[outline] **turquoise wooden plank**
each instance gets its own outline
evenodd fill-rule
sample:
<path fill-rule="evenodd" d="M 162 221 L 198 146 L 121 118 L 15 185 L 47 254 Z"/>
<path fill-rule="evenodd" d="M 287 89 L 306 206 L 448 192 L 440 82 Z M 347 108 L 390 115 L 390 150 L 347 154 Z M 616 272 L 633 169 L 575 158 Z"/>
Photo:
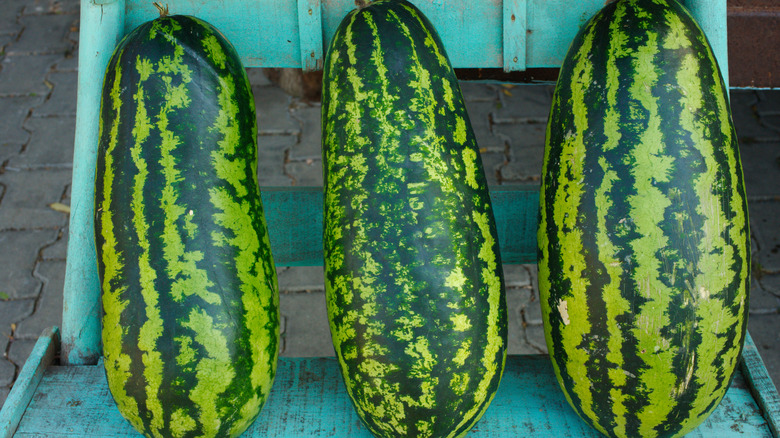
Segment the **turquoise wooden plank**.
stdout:
<path fill-rule="evenodd" d="M 306 71 L 322 70 L 324 60 L 324 53 L 322 33 L 322 24 L 321 19 L 322 13 L 320 0 L 298 0 L 298 14 L 301 66 Z"/>
<path fill-rule="evenodd" d="M 301 54 L 298 21 L 298 6 L 296 0 L 227 0 L 218 2 L 198 0 L 168 0 L 169 13 L 193 15 L 208 21 L 224 34 L 240 54 L 245 67 L 301 67 Z M 126 20 L 124 24 L 124 33 L 128 33 L 137 26 L 160 15 L 157 10 L 149 0 L 126 0 Z"/>
<path fill-rule="evenodd" d="M 441 37 L 453 65 L 457 68 L 505 68 L 504 48 L 515 52 L 521 45 L 526 47 L 526 65 L 530 68 L 559 67 L 572 39 L 583 24 L 604 5 L 604 0 L 582 0 L 578 2 L 563 0 L 505 0 L 509 3 L 527 3 L 525 41 L 505 41 L 504 17 L 505 5 L 503 0 L 486 0 L 478 2 L 467 0 L 436 1 L 412 0 L 433 23 Z M 309 47 L 310 30 L 300 32 L 298 0 L 229 0 L 218 2 L 205 2 L 201 0 L 169 0 L 170 12 L 195 15 L 207 20 L 220 29 L 237 48 L 245 65 L 249 67 L 303 67 L 306 63 L 301 61 L 302 46 Z M 725 0 L 685 0 L 685 4 L 691 9 L 710 38 L 721 65 L 726 65 L 726 25 Z M 328 44 L 341 20 L 354 6 L 354 0 L 310 0 L 314 3 L 321 4 L 324 46 Z M 128 0 L 125 32 L 156 16 L 157 10 L 147 0 Z M 508 59 L 512 61 L 515 56 L 513 52 Z"/>
<path fill-rule="evenodd" d="M 58 343 L 59 330 L 56 326 L 44 330 L 27 359 L 28 365 L 24 366 L 0 411 L 0 438 L 9 438 L 13 436 L 27 407 L 32 399 L 47 368 L 52 362 L 55 356 Z"/>
<path fill-rule="evenodd" d="M 741 369 L 747 380 L 750 384 L 751 392 L 768 423 L 768 425 L 775 437 L 780 437 L 780 396 L 764 365 L 763 361 L 750 335 L 747 334 L 741 358 Z"/>
<path fill-rule="evenodd" d="M 100 353 L 99 287 L 94 236 L 94 179 L 97 154 L 99 105 L 105 68 L 120 37 L 124 18 L 124 4 L 120 1 L 102 0 L 101 5 L 91 1 L 82 1 L 80 13 L 79 72 L 71 196 L 68 248 L 63 299 L 65 303 L 62 324 L 62 355 L 64 363 L 83 364 L 94 364 Z"/>
<path fill-rule="evenodd" d="M 361 424 L 346 393 L 335 358 L 280 358 L 276 379 L 267 403 L 257 420 L 243 436 L 248 437 L 344 437 L 371 438 L 370 434 Z M 547 356 L 509 356 L 501 385 L 489 409 L 468 437 L 596 437 L 601 436 L 580 420 L 569 406 L 559 388 Z M 48 369 L 38 387 L 38 391 L 19 425 L 16 437 L 138 437 L 131 427 L 120 415 L 109 394 L 102 366 L 56 366 Z M 740 372 L 735 378 L 722 402 L 709 418 L 687 437 L 772 437 L 771 433 L 748 389 L 744 377 Z"/>
<path fill-rule="evenodd" d="M 293 188 L 261 188 L 261 194 L 266 220 L 268 225 L 273 257 L 276 266 L 321 266 L 323 262 L 323 246 L 322 241 L 323 219 L 323 196 L 321 187 Z"/>
<path fill-rule="evenodd" d="M 704 31 L 712 48 L 721 70 L 727 88 L 729 84 L 728 59 L 727 20 L 727 0 L 683 0 L 680 2 L 685 5 L 696 19 L 699 25 Z"/>
<path fill-rule="evenodd" d="M 504 71 L 522 71 L 526 69 L 526 46 L 527 24 L 527 0 L 503 0 L 503 66 Z"/>
<path fill-rule="evenodd" d="M 272 255 L 277 266 L 319 266 L 323 265 L 322 223 L 322 187 L 306 187 L 304 188 L 262 188 L 261 192 L 272 248 Z M 538 186 L 502 186 L 492 188 L 491 193 L 503 263 L 511 264 L 536 263 L 536 237 L 538 202 Z"/>

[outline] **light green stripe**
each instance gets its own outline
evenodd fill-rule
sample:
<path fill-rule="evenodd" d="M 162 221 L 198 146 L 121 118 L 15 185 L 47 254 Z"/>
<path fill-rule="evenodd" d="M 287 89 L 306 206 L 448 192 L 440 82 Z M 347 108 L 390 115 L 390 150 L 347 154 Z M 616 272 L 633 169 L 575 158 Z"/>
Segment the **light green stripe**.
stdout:
<path fill-rule="evenodd" d="M 121 321 L 121 316 L 129 302 L 121 297 L 127 289 L 126 285 L 114 290 L 111 283 L 120 281 L 124 273 L 124 262 L 122 253 L 117 249 L 117 242 L 114 227 L 114 217 L 111 206 L 115 180 L 114 156 L 118 143 L 118 132 L 122 103 L 120 83 L 122 76 L 122 70 L 118 62 L 114 70 L 114 79 L 109 98 L 113 113 L 113 122 L 110 127 L 109 142 L 104 155 L 105 165 L 102 190 L 103 198 L 100 208 L 101 234 L 104 241 L 101 250 L 104 269 L 102 283 L 102 300 L 104 312 L 102 327 L 103 349 L 108 385 L 122 415 L 138 430 L 144 429 L 136 400 L 127 394 L 125 385 L 131 376 L 130 369 L 132 361 L 129 355 L 123 353 L 125 331 Z M 114 58 L 121 58 L 122 52 L 114 54 Z M 101 117 L 101 131 L 103 127 L 103 118 Z"/>
<path fill-rule="evenodd" d="M 173 299 L 178 302 L 189 296 L 196 295 L 211 305 L 221 303 L 221 297 L 216 293 L 208 291 L 214 284 L 209 280 L 207 271 L 198 268 L 196 264 L 204 258 L 203 251 L 186 251 L 178 222 L 183 219 L 185 226 L 185 231 L 191 235 L 195 234 L 194 216 L 199 213 L 196 207 L 188 208 L 178 204 L 178 188 L 183 179 L 181 172 L 177 167 L 178 163 L 176 149 L 181 145 L 181 139 L 169 128 L 168 115 L 177 109 L 188 107 L 190 103 L 186 88 L 190 75 L 189 67 L 182 62 L 183 50 L 180 45 L 174 48 L 174 58 L 163 57 L 157 66 L 157 71 L 165 85 L 165 102 L 158 115 L 156 125 L 161 136 L 160 153 L 160 164 L 165 183 L 161 193 L 160 206 L 164 213 L 162 242 L 164 259 L 167 263 L 166 272 L 172 283 L 170 293 Z M 176 74 L 181 83 L 174 85 L 174 79 Z"/>
<path fill-rule="evenodd" d="M 214 219 L 217 224 L 231 231 L 232 238 L 218 237 L 217 241 L 222 241 L 240 250 L 235 258 L 235 267 L 240 283 L 241 297 L 246 325 L 250 332 L 250 343 L 252 347 L 252 361 L 254 365 L 250 379 L 254 388 L 262 388 L 262 393 L 267 394 L 272 382 L 267 367 L 275 363 L 274 357 L 268 357 L 266 350 L 272 340 L 266 327 L 268 323 L 268 309 L 278 309 L 277 302 L 278 298 L 275 274 L 263 264 L 271 262 L 262 260 L 258 255 L 261 245 L 260 236 L 250 213 L 250 205 L 246 202 L 237 202 L 232 194 L 225 188 L 211 188 L 209 192 L 211 202 L 219 212 L 214 214 Z M 267 243 L 267 232 L 263 241 Z"/>
<path fill-rule="evenodd" d="M 722 170 L 730 173 L 731 182 L 738 181 L 736 158 L 731 150 L 732 134 L 725 97 L 725 90 L 719 87 L 720 77 L 712 78 L 717 88 L 709 92 L 718 93 L 718 110 L 724 131 L 713 133 L 711 137 L 723 142 L 715 146 L 705 135 L 708 128 L 693 116 L 701 110 L 704 94 L 701 85 L 699 60 L 692 54 L 685 56 L 682 67 L 676 77 L 683 91 L 679 104 L 686 109 L 681 115 L 682 126 L 691 134 L 692 144 L 699 150 L 708 171 L 702 173 L 694 182 L 698 199 L 697 212 L 705 218 L 702 230 L 704 235 L 698 246 L 700 258 L 692 294 L 697 311 L 697 332 L 701 337 L 701 343 L 697 350 L 698 356 L 690 360 L 696 364 L 693 372 L 683 383 L 680 391 L 684 391 L 692 378 L 702 387 L 697 390 L 698 395 L 684 423 L 683 430 L 692 429 L 700 423 L 725 392 L 724 381 L 718 378 L 731 375 L 737 363 L 739 350 L 738 345 L 744 319 L 739 317 L 743 314 L 746 297 L 743 284 L 747 274 L 747 263 L 743 263 L 741 273 L 734 272 L 731 268 L 736 256 L 746 261 L 746 251 L 734 255 L 734 249 L 723 237 L 724 228 L 728 226 L 729 238 L 739 244 L 739 249 L 744 249 L 746 219 L 738 206 L 735 217 L 721 208 L 722 196 L 728 196 L 737 203 L 744 199 L 733 183 L 731 188 L 723 188 L 716 179 L 719 166 L 714 155 L 716 146 L 729 152 L 728 168 Z M 728 286 L 736 274 L 741 279 L 739 292 L 736 298 L 740 305 L 738 313 L 731 313 Z M 727 344 L 729 334 L 738 334 L 732 344 Z M 715 60 L 711 57 L 707 61 L 714 64 Z"/>
<path fill-rule="evenodd" d="M 138 343 L 138 348 L 143 352 L 142 359 L 144 366 L 143 372 L 146 383 L 146 406 L 151 414 L 150 430 L 155 434 L 165 427 L 165 420 L 159 394 L 162 382 L 163 364 L 157 342 L 163 331 L 163 324 L 158 303 L 158 293 L 155 286 L 156 273 L 150 264 L 149 226 L 145 217 L 145 206 L 144 187 L 148 174 L 147 164 L 144 155 L 144 145 L 152 128 L 145 106 L 143 80 L 139 82 L 134 99 L 136 103 L 136 115 L 133 130 L 134 143 L 130 153 L 137 170 L 134 178 L 131 205 L 133 216 L 132 220 L 139 246 L 142 251 L 138 261 L 140 281 L 140 291 L 144 301 L 146 320 L 140 328 Z M 145 71 L 149 64 L 139 56 L 136 63 L 136 67 L 140 75 L 148 77 Z"/>
<path fill-rule="evenodd" d="M 170 294 L 174 301 L 179 302 L 193 295 L 212 305 L 221 304 L 221 296 L 209 290 L 213 285 L 206 270 L 197 268 L 197 263 L 205 257 L 202 251 L 188 251 L 185 246 L 182 231 L 194 234 L 195 227 L 192 216 L 199 214 L 196 207 L 191 208 L 178 204 L 178 188 L 183 179 L 179 169 L 176 150 L 182 142 L 174 130 L 170 130 L 168 117 L 178 109 L 184 108 L 190 104 L 186 89 L 189 77 L 189 67 L 182 62 L 182 46 L 175 46 L 173 58 L 163 57 L 157 65 L 157 72 L 165 87 L 165 102 L 158 115 L 156 124 L 161 137 L 159 164 L 162 168 L 165 185 L 161 192 L 160 206 L 163 211 L 163 255 L 166 262 L 166 273 L 171 282 Z M 231 379 L 229 361 L 222 357 L 215 358 L 221 351 L 214 351 L 214 343 L 225 342 L 219 330 L 215 328 L 210 317 L 194 310 L 182 326 L 191 328 L 195 333 L 195 340 L 206 348 L 208 357 L 199 360 L 196 366 L 197 385 L 188 394 L 199 410 L 198 419 L 206 436 L 215 434 L 220 424 L 219 415 L 216 411 L 216 400 L 221 389 L 229 384 Z M 180 221 L 184 222 L 184 230 L 180 229 Z M 174 79 L 181 82 L 174 85 Z"/>
<path fill-rule="evenodd" d="M 376 70 L 376 76 L 379 87 L 379 93 L 369 92 L 367 97 L 369 101 L 368 105 L 373 108 L 372 116 L 378 124 L 381 135 L 375 156 L 376 162 L 376 174 L 381 176 L 382 180 L 376 190 L 382 193 L 397 193 L 399 184 L 404 182 L 403 169 L 396 164 L 403 157 L 399 152 L 401 130 L 398 125 L 397 119 L 409 119 L 406 110 L 397 108 L 396 102 L 401 98 L 396 94 L 390 92 L 389 87 L 388 69 L 384 63 L 384 53 L 381 42 L 381 38 L 377 37 L 378 29 L 372 15 L 366 13 L 364 17 L 373 35 L 373 48 L 371 58 L 372 64 Z"/>
<path fill-rule="evenodd" d="M 366 93 L 362 79 L 357 73 L 353 30 L 357 15 L 353 14 L 346 28 L 342 42 L 347 46 L 347 65 L 337 65 L 337 58 L 331 53 L 331 75 L 345 74 L 351 87 L 352 95 L 346 104 L 338 101 L 338 95 L 331 95 L 328 121 L 332 126 L 325 128 L 331 133 L 328 142 L 330 150 L 327 192 L 328 211 L 327 226 L 330 233 L 329 242 L 338 242 L 342 237 L 344 224 L 351 229 L 353 251 L 363 260 L 363 270 L 358 276 L 340 275 L 327 281 L 328 305 L 332 324 L 341 312 L 335 302 L 339 298 L 350 303 L 355 291 L 365 304 L 359 312 L 351 312 L 343 316 L 342 323 L 331 327 L 334 347 L 339 357 L 346 382 L 359 379 L 359 375 L 351 375 L 346 361 L 358 352 L 347 351 L 342 345 L 355 337 L 355 324 L 364 325 L 367 339 L 376 334 L 384 334 L 384 325 L 372 317 L 377 313 L 376 295 L 384 290 L 384 285 L 374 283 L 379 267 L 372 257 L 363 217 L 367 207 L 365 203 L 369 195 L 364 190 L 358 193 L 368 172 L 364 148 L 369 141 L 362 134 L 362 102 L 369 99 L 376 103 L 376 92 Z M 369 347 L 377 344 L 367 341 L 360 355 L 365 358 L 360 370 L 362 375 L 371 376 L 371 381 L 363 385 L 345 385 L 362 416 L 391 417 L 399 423 L 404 416 L 403 404 L 387 394 L 393 394 L 393 389 L 382 377 L 394 370 L 393 366 L 371 358 L 375 355 L 380 356 L 385 352 Z M 330 245 L 326 262 L 328 273 L 340 270 L 343 265 L 343 250 L 340 245 Z M 336 122 L 335 111 L 339 108 L 346 110 L 346 141 L 339 141 L 332 125 Z M 342 187 L 349 187 L 353 222 L 345 224 L 345 209 L 339 206 L 343 198 Z M 374 48 L 374 62 L 379 62 L 380 48 Z M 353 387 L 362 386 L 362 394 L 353 393 Z M 373 398 L 377 396 L 382 399 L 378 406 Z M 363 18 L 370 21 L 369 13 L 363 13 Z M 338 93 L 337 88 L 331 87 L 332 92 Z"/>
<path fill-rule="evenodd" d="M 387 286 L 375 280 L 381 273 L 381 266 L 376 262 L 372 253 L 374 246 L 367 233 L 371 225 L 364 220 L 367 206 L 364 202 L 371 194 L 364 190 L 363 180 L 369 173 L 368 156 L 358 155 L 352 158 L 351 173 L 355 176 L 351 204 L 354 221 L 350 226 L 354 233 L 353 248 L 362 260 L 362 267 L 359 276 L 353 277 L 347 285 L 359 295 L 364 304 L 357 316 L 357 324 L 363 326 L 366 342 L 362 345 L 360 355 L 367 360 L 360 364 L 360 376 L 370 376 L 371 382 L 366 382 L 362 396 L 361 409 L 371 417 L 385 418 L 392 429 L 384 432 L 405 433 L 403 420 L 406 416 L 404 401 L 398 396 L 399 388 L 390 384 L 384 377 L 399 370 L 396 365 L 385 363 L 384 356 L 388 352 L 380 343 L 372 341 L 376 337 L 386 335 L 387 329 L 384 322 L 374 317 L 380 310 L 376 298 L 387 293 Z M 353 126 L 351 139 L 355 138 L 356 149 L 351 153 L 395 156 L 394 150 L 398 143 L 391 138 L 399 133 L 387 120 L 395 98 L 388 102 L 383 97 L 389 95 L 386 76 L 387 70 L 383 63 L 382 50 L 373 17 L 367 12 L 362 15 L 372 34 L 368 39 L 373 43 L 372 57 L 377 79 L 382 85 L 380 97 L 372 87 L 366 87 L 362 80 L 354 77 L 350 78 L 355 99 L 354 118 L 361 121 L 366 115 L 362 113 L 363 106 L 373 106 L 378 117 L 385 117 L 385 123 L 380 123 L 382 138 L 378 145 L 370 145 L 386 152 L 367 151 L 363 146 L 368 144 L 367 138 L 361 136 L 362 126 Z M 427 358 L 425 346 L 420 344 L 418 349 L 407 352 Z M 351 25 L 348 29 L 347 44 L 354 44 Z M 380 402 L 377 406 L 373 400 L 380 396 Z M 360 377 L 353 378 L 360 383 Z M 421 400 L 427 399 L 423 393 Z"/>
<path fill-rule="evenodd" d="M 204 348 L 207 357 L 201 357 L 195 367 L 197 384 L 189 391 L 189 397 L 198 407 L 199 412 L 198 419 L 201 425 L 202 436 L 216 436 L 221 424 L 222 410 L 218 408 L 218 403 L 223 401 L 223 394 L 230 384 L 235 376 L 235 370 L 229 352 L 228 341 L 224 336 L 221 330 L 225 324 L 219 324 L 203 309 L 193 308 L 190 312 L 186 321 L 182 322 L 182 326 L 194 331 L 194 340 Z"/>
<path fill-rule="evenodd" d="M 579 398 L 582 411 L 589 418 L 596 419 L 592 404 L 591 383 L 587 376 L 587 364 L 591 354 L 586 350 L 579 347 L 591 328 L 589 320 L 590 314 L 587 302 L 588 279 L 584 274 L 587 268 L 582 252 L 583 246 L 583 233 L 577 222 L 580 203 L 585 193 L 582 183 L 584 176 L 583 166 L 587 152 L 584 143 L 588 125 L 587 115 L 588 107 L 584 100 L 586 91 L 591 83 L 592 65 L 589 58 L 594 38 L 593 21 L 590 28 L 586 30 L 581 46 L 575 56 L 575 63 L 571 77 L 571 98 L 567 103 L 573 116 L 573 126 L 564 138 L 559 159 L 561 166 L 558 175 L 558 186 L 555 196 L 553 208 L 553 221 L 558 229 L 557 240 L 560 244 L 564 282 L 570 285 L 569 293 L 564 295 L 560 290 L 561 298 L 554 305 L 562 320 L 561 333 L 561 345 L 567 355 L 566 372 L 572 379 L 572 390 Z M 565 391 L 567 397 L 571 401 L 571 396 Z"/>
<path fill-rule="evenodd" d="M 655 184 L 668 182 L 673 165 L 673 157 L 665 155 L 665 146 L 661 128 L 662 121 L 657 100 L 650 92 L 658 80 L 656 56 L 659 51 L 658 34 L 650 32 L 647 39 L 647 44 L 637 49 L 633 56 L 634 81 L 629 90 L 630 97 L 648 112 L 647 123 L 631 155 L 635 160 L 632 170 L 637 194 L 629 197 L 630 216 L 640 237 L 630 242 L 635 266 L 632 278 L 637 288 L 636 293 L 647 300 L 636 312 L 635 326 L 632 331 L 637 343 L 637 355 L 648 367 L 639 377 L 641 387 L 646 389 L 648 404 L 637 413 L 641 436 L 652 437 L 659 434 L 654 428 L 665 420 L 677 403 L 670 395 L 674 392 L 676 379 L 670 365 L 677 351 L 671 348 L 671 340 L 664 338 L 663 331 L 670 325 L 669 310 L 671 299 L 677 292 L 667 287 L 661 277 L 661 262 L 657 256 L 658 250 L 666 246 L 668 240 L 660 226 L 664 219 L 664 214 L 671 201 Z"/>
<path fill-rule="evenodd" d="M 488 393 L 497 374 L 499 377 L 503 371 L 506 359 L 505 343 L 499 331 L 498 321 L 501 319 L 499 314 L 503 298 L 501 281 L 496 270 L 500 269 L 493 248 L 496 243 L 491 231 L 488 213 L 479 213 L 475 211 L 472 215 L 472 219 L 477 226 L 483 239 L 479 253 L 479 258 L 485 265 L 481 272 L 482 280 L 487 284 L 488 294 L 488 320 L 489 324 L 483 345 L 484 351 L 481 363 L 484 368 L 483 379 L 477 383 L 473 396 L 475 403 L 470 410 L 466 412 L 449 437 L 455 437 L 455 431 L 459 430 L 468 424 L 473 424 L 481 418 L 495 396 L 495 391 Z M 496 362 L 496 357 L 503 348 L 504 353 L 500 364 Z"/>
<path fill-rule="evenodd" d="M 624 269 L 622 262 L 616 257 L 620 248 L 611 241 L 606 219 L 613 205 L 611 190 L 619 178 L 606 157 L 600 156 L 599 164 L 604 174 L 600 185 L 595 194 L 597 229 L 596 241 L 598 248 L 599 262 L 604 266 L 608 280 L 602 291 L 606 310 L 606 318 L 608 337 L 606 358 L 608 375 L 612 386 L 609 394 L 612 404 L 611 410 L 614 416 L 613 434 L 624 437 L 628 411 L 625 404 L 632 390 L 626 387 L 627 376 L 624 367 L 622 348 L 625 336 L 617 317 L 630 311 L 630 302 L 622 296 L 620 285 Z M 629 37 L 621 31 L 623 21 L 626 11 L 624 2 L 618 2 L 609 26 L 609 49 L 607 55 L 607 109 L 605 119 L 605 133 L 607 140 L 603 147 L 605 152 L 619 146 L 622 135 L 620 131 L 620 112 L 617 107 L 617 95 L 620 85 L 620 73 L 617 66 L 617 60 L 627 55 L 625 45 Z"/>
<path fill-rule="evenodd" d="M 548 349 L 548 353 L 551 358 L 556 357 L 556 349 L 552 337 L 552 328 L 550 324 L 552 309 L 548 302 L 552 293 L 550 277 L 550 240 L 548 234 L 549 221 L 548 214 L 552 206 L 546 201 L 548 188 L 552 183 L 550 179 L 551 153 L 552 125 L 558 121 L 555 113 L 560 113 L 561 108 L 559 90 L 556 85 L 551 104 L 551 112 L 546 129 L 545 138 L 545 146 L 543 156 L 540 190 L 540 196 L 539 221 L 537 229 L 537 247 L 539 251 L 538 264 L 538 276 L 540 296 L 540 306 L 543 317 L 545 340 Z M 560 369 L 556 360 L 551 360 L 558 381 L 563 382 Z M 564 389 L 567 399 L 570 397 Z M 562 75 L 558 81 L 563 81 Z"/>
<path fill-rule="evenodd" d="M 603 295 L 606 308 L 606 318 L 608 337 L 606 359 L 609 363 L 607 370 L 612 387 L 610 394 L 615 423 L 614 432 L 617 436 L 625 436 L 626 416 L 629 412 L 624 404 L 632 390 L 626 387 L 627 374 L 624 370 L 624 358 L 621 350 L 625 336 L 617 318 L 630 310 L 630 303 L 622 295 L 620 285 L 622 275 L 624 271 L 621 261 L 615 257 L 620 249 L 611 241 L 606 222 L 606 218 L 613 203 L 611 199 L 611 191 L 614 184 L 619 181 L 617 173 L 610 169 L 610 165 L 605 157 L 600 157 L 599 163 L 604 173 L 601 186 L 595 192 L 596 215 L 598 222 L 596 240 L 598 248 L 599 262 L 604 265 L 608 280 L 601 291 Z"/>
<path fill-rule="evenodd" d="M 202 43 L 205 51 L 215 66 L 219 67 L 221 69 L 225 69 L 227 57 L 217 37 L 213 34 L 209 34 L 207 37 L 203 38 Z"/>
<path fill-rule="evenodd" d="M 278 340 L 278 325 L 269 330 L 269 309 L 278 312 L 278 290 L 273 260 L 266 260 L 258 256 L 261 248 L 270 248 L 264 217 L 258 225 L 253 221 L 252 208 L 248 201 L 240 202 L 236 198 L 256 195 L 257 186 L 256 173 L 247 174 L 246 168 L 251 165 L 244 156 L 233 158 L 239 145 L 248 150 L 256 150 L 256 125 L 250 133 L 242 135 L 241 128 L 238 122 L 240 113 L 234 80 L 230 77 L 220 77 L 218 102 L 221 109 L 211 129 L 220 133 L 219 148 L 212 152 L 212 164 L 219 178 L 231 185 L 236 194 L 223 187 L 214 187 L 209 190 L 210 201 L 218 212 L 213 215 L 214 222 L 229 231 L 230 238 L 220 232 L 213 232 L 212 237 L 217 245 L 227 244 L 239 249 L 234 264 L 240 285 L 241 301 L 244 312 L 244 325 L 248 329 L 252 363 L 250 378 L 253 395 L 239 410 L 241 415 L 232 428 L 233 433 L 243 431 L 256 416 L 270 391 L 276 366 L 277 350 L 269 347 Z M 252 145 L 241 145 L 241 141 L 252 142 Z M 249 158 L 255 158 L 254 152 Z"/>
<path fill-rule="evenodd" d="M 607 140 L 603 147 L 604 151 L 608 151 L 613 149 L 618 146 L 621 138 L 620 127 L 620 115 L 617 105 L 617 94 L 620 88 L 620 73 L 617 64 L 617 59 L 625 57 L 630 54 L 626 51 L 625 45 L 628 41 L 628 35 L 621 31 L 621 25 L 626 12 L 626 2 L 618 2 L 609 26 L 609 46 L 606 70 L 607 74 L 607 81 L 606 85 L 607 95 L 607 108 L 605 116 L 605 125 L 604 129 Z"/>
<path fill-rule="evenodd" d="M 415 42 L 417 41 L 412 35 L 407 25 L 398 16 L 394 11 L 390 10 L 389 15 L 396 22 L 404 37 L 408 40 L 412 58 L 409 67 L 412 78 L 409 81 L 409 88 L 414 89 L 416 92 L 409 105 L 411 112 L 418 114 L 422 118 L 421 122 L 426 128 L 423 137 L 416 137 L 412 139 L 413 145 L 421 150 L 424 157 L 438 157 L 444 155 L 444 144 L 452 139 L 438 136 L 435 129 L 437 125 L 437 114 L 436 110 L 438 103 L 432 89 L 433 85 L 430 73 L 421 63 Z M 453 200 L 461 193 L 454 187 L 454 182 L 451 178 L 445 160 L 431 159 L 423 159 L 422 163 L 428 175 L 430 183 L 437 183 L 443 192 L 443 199 L 448 200 L 454 204 L 450 207 L 455 207 Z"/>
<path fill-rule="evenodd" d="M 440 67 L 448 69 L 450 68 L 450 63 L 446 56 L 435 41 L 432 34 L 433 30 L 429 28 L 423 20 L 422 16 L 416 11 L 414 7 L 409 4 L 401 4 L 411 15 L 417 19 L 420 29 L 424 30 L 425 36 L 424 45 L 428 48 L 433 50 Z"/>
<path fill-rule="evenodd" d="M 196 429 L 197 425 L 196 421 L 194 420 L 184 408 L 181 408 L 176 410 L 171 414 L 170 427 L 171 432 L 174 438 L 179 438 L 184 437 L 187 433 Z"/>

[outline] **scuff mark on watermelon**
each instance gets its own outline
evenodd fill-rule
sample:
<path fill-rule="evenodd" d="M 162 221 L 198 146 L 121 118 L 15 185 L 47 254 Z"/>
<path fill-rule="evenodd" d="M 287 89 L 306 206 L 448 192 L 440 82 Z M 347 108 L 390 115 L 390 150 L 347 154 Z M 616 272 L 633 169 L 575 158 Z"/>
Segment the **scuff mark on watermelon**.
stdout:
<path fill-rule="evenodd" d="M 568 313 L 568 305 L 566 301 L 565 300 L 561 300 L 558 304 L 557 308 L 564 324 L 565 325 L 569 325 L 570 321 Z"/>

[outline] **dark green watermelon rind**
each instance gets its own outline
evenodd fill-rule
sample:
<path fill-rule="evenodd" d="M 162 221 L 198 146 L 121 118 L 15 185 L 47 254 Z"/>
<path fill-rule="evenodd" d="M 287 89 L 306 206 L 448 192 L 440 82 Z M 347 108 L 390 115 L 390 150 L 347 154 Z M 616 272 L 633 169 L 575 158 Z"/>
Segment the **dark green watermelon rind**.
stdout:
<path fill-rule="evenodd" d="M 233 48 L 215 28 L 193 17 L 171 16 L 148 22 L 129 34 L 117 48 L 107 71 L 102 106 L 96 193 L 96 235 L 105 314 L 103 335 L 105 364 L 111 392 L 124 416 L 148 436 L 235 436 L 252 424 L 267 396 L 274 376 L 278 346 L 278 296 L 274 269 L 256 177 L 256 123 L 254 103 L 246 74 Z"/>
<path fill-rule="evenodd" d="M 376 436 L 460 436 L 466 433 L 484 412 L 495 394 L 503 369 L 506 347 L 506 308 L 500 256 L 485 176 L 458 84 L 442 46 L 430 23 L 408 2 L 376 2 L 347 16 L 337 31 L 326 57 L 323 93 L 323 155 L 325 183 L 325 219 L 326 289 L 332 336 L 346 386 L 358 414 Z"/>
<path fill-rule="evenodd" d="M 611 436 L 679 436 L 693 429 L 717 406 L 734 374 L 746 328 L 749 273 L 747 208 L 737 142 L 729 111 L 726 90 L 705 37 L 688 13 L 677 3 L 620 0 L 607 6 L 579 32 L 563 65 L 550 116 L 541 201 L 539 240 L 539 270 L 547 343 L 563 390 L 578 414 L 597 429 Z"/>

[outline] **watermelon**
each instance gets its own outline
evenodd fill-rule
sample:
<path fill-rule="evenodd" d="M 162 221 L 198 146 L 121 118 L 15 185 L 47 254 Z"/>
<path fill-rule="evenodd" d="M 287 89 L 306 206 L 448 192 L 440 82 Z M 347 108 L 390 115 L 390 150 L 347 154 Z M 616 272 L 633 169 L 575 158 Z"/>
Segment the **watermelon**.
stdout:
<path fill-rule="evenodd" d="M 730 112 L 728 93 L 706 37 L 687 10 L 674 0 L 619 0 L 607 5 L 578 32 L 562 64 L 549 118 L 541 187 L 538 238 L 539 284 L 546 340 L 553 366 L 563 392 L 576 413 L 596 429 L 609 436 L 661 437 L 682 436 L 704 421 L 724 396 L 738 363 L 746 331 L 750 264 L 747 206 L 737 140 Z"/>
<path fill-rule="evenodd" d="M 104 363 L 109 389 L 122 415 L 139 431 L 150 437 L 237 436 L 253 422 L 268 396 L 275 373 L 279 335 L 278 290 L 257 180 L 257 126 L 254 102 L 247 76 L 233 47 L 212 25 L 190 16 L 163 16 L 136 28 L 119 43 L 106 70 L 101 103 L 95 205 L 95 229 L 104 316 L 102 334 Z"/>
<path fill-rule="evenodd" d="M 346 388 L 360 418 L 375 436 L 446 437 L 462 436 L 478 421 L 495 395 L 504 367 L 507 346 L 506 307 L 502 267 L 490 197 L 478 149 L 458 83 L 443 46 L 431 23 L 409 1 L 376 1 L 350 12 L 339 25 L 327 52 L 323 76 L 322 120 L 324 183 L 324 242 L 326 299 L 332 339 Z"/>

